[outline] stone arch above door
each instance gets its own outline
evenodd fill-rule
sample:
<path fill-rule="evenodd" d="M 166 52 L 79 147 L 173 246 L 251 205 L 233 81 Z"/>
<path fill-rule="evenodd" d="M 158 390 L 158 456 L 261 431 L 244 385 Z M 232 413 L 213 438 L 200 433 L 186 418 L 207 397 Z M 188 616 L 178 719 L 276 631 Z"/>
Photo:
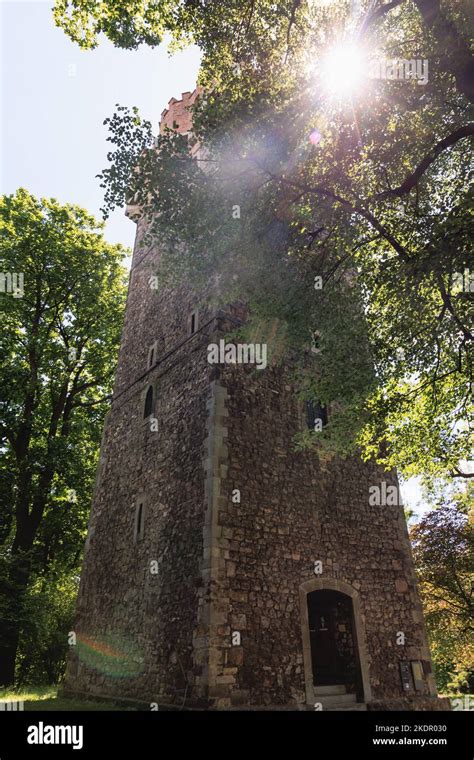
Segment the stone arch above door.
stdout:
<path fill-rule="evenodd" d="M 299 590 L 304 665 L 306 698 L 307 704 L 313 705 L 317 701 L 314 692 L 308 612 L 307 595 L 313 591 L 324 590 L 331 590 L 340 592 L 351 598 L 352 602 L 357 653 L 359 663 L 364 701 L 366 703 L 371 701 L 371 693 L 365 631 L 365 627 L 362 619 L 360 599 L 358 592 L 349 584 L 341 580 L 331 578 L 319 577 L 307 581 L 300 585 Z"/>

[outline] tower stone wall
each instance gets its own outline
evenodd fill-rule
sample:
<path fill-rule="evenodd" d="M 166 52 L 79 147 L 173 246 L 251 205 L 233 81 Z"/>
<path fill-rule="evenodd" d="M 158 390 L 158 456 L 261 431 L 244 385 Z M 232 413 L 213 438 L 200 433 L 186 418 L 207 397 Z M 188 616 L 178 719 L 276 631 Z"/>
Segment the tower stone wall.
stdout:
<path fill-rule="evenodd" d="M 142 247 L 143 222 L 139 220 L 114 395 L 105 425 L 78 600 L 75 628 L 77 643 L 71 648 L 65 692 L 133 699 L 177 707 L 314 709 L 320 698 L 313 679 L 307 596 L 318 590 L 334 591 L 349 599 L 354 618 L 351 627 L 337 621 L 337 635 L 355 655 L 357 704 L 373 709 L 439 709 L 418 592 L 402 506 L 372 506 L 369 501 L 369 487 L 383 483 L 398 486 L 396 474 L 356 458 L 326 460 L 313 451 L 295 451 L 294 436 L 306 426 L 305 412 L 293 383 L 292 367 L 270 366 L 260 371 L 253 365 L 209 365 L 206 346 L 225 336 L 247 316 L 242 304 L 216 307 L 212 289 L 196 294 L 186 282 L 173 290 L 152 287 L 160 247 Z M 179 101 L 172 100 L 162 117 L 170 128 L 181 119 L 187 133 L 191 124 L 183 107 L 195 98 L 196 91 Z M 151 415 L 143 416 L 149 388 L 153 394 Z"/>

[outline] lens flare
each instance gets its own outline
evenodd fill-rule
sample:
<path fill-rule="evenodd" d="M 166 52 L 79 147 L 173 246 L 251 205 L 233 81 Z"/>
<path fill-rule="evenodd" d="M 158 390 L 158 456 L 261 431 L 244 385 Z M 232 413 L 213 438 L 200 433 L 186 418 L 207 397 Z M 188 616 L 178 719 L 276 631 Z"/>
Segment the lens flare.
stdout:
<path fill-rule="evenodd" d="M 109 635 L 94 637 L 77 634 L 77 654 L 79 659 L 89 667 L 115 678 L 132 677 L 137 676 L 143 669 L 143 657 L 136 645 L 128 641 L 123 636 Z"/>
<path fill-rule="evenodd" d="M 367 78 L 368 68 L 367 53 L 361 46 L 354 44 L 345 44 L 341 43 L 328 51 L 322 58 L 320 70 L 320 77 L 321 83 L 328 94 L 334 96 L 353 96 L 362 88 Z"/>
<path fill-rule="evenodd" d="M 317 129 L 313 129 L 310 134 L 309 139 L 312 144 L 316 146 L 317 145 L 321 142 L 322 138 L 321 134 Z"/>

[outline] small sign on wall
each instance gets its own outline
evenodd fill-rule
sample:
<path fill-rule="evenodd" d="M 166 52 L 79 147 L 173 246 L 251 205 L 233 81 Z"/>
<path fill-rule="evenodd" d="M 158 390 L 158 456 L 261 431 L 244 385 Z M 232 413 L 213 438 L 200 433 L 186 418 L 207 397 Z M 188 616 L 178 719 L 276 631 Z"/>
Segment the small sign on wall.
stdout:
<path fill-rule="evenodd" d="M 400 661 L 400 674 L 402 683 L 403 691 L 406 693 L 413 692 L 414 688 L 413 686 L 412 675 L 409 661 Z"/>
<path fill-rule="evenodd" d="M 419 691 L 424 691 L 424 679 L 422 665 L 421 661 L 411 661 L 411 667 L 413 679 L 416 691 L 421 692 Z"/>

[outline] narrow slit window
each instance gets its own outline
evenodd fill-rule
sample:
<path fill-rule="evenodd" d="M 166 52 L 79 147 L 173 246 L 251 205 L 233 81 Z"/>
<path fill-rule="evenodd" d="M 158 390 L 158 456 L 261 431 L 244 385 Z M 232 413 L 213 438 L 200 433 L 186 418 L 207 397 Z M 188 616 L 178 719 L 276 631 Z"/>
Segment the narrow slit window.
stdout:
<path fill-rule="evenodd" d="M 149 347 L 148 351 L 147 364 L 147 369 L 151 368 L 156 365 L 158 354 L 158 342 L 156 339 Z"/>
<path fill-rule="evenodd" d="M 137 506 L 136 512 L 135 527 L 135 536 L 136 540 L 141 540 L 144 535 L 144 504 L 140 501 Z"/>
<path fill-rule="evenodd" d="M 309 429 L 315 431 L 320 430 L 328 424 L 328 414 L 327 407 L 322 405 L 319 401 L 309 400 L 306 403 L 307 425 Z"/>
<path fill-rule="evenodd" d="M 148 417 L 152 414 L 153 410 L 153 387 L 149 386 L 146 394 L 144 408 L 144 418 Z"/>
<path fill-rule="evenodd" d="M 195 311 L 191 313 L 189 320 L 189 332 L 191 335 L 195 333 L 197 331 L 198 327 L 198 313 L 199 312 Z"/>
<path fill-rule="evenodd" d="M 321 352 L 320 342 L 321 334 L 319 330 L 314 330 L 311 334 L 311 352 L 317 354 Z"/>

